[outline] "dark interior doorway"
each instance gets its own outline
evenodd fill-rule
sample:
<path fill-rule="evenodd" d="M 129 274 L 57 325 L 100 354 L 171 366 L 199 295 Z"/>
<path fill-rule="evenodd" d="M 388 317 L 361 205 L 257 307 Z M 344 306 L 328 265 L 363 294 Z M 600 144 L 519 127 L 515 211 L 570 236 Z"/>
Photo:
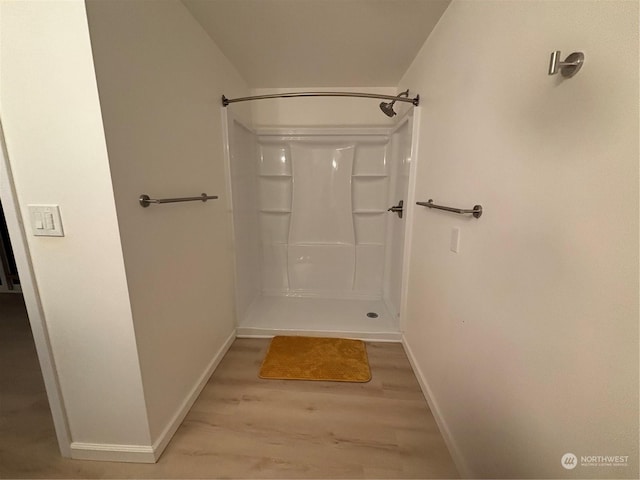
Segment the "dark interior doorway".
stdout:
<path fill-rule="evenodd" d="M 19 278 L 13 251 L 10 241 L 6 222 L 1 201 L 0 203 L 0 291 L 21 291 Z"/>

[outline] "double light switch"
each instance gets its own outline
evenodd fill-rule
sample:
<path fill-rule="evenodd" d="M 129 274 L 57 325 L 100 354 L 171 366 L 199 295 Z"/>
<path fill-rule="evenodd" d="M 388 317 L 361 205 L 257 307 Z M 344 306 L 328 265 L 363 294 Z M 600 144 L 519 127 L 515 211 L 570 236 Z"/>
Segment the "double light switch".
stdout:
<path fill-rule="evenodd" d="M 59 205 L 28 205 L 33 236 L 64 236 L 59 208 Z"/>

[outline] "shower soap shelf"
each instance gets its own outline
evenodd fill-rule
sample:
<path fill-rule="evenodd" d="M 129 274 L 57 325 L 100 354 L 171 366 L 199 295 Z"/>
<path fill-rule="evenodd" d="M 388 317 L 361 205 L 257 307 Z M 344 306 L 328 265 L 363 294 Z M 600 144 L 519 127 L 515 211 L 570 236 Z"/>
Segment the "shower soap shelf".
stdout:
<path fill-rule="evenodd" d="M 259 211 L 262 213 L 291 213 L 291 210 L 289 209 L 260 209 Z"/>

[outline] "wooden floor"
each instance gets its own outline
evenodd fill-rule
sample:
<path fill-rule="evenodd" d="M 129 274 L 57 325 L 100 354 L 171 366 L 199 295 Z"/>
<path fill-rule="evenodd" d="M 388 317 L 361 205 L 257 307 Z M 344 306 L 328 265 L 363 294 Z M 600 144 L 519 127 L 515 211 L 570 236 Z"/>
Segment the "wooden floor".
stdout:
<path fill-rule="evenodd" d="M 257 373 L 268 345 L 268 339 L 237 339 L 223 360 L 157 464 L 151 465 L 71 460 L 59 457 L 51 419 L 28 325 L 19 296 L 0 295 L 0 478 L 354 478 L 457 478 L 457 473 L 400 344 L 367 343 L 373 379 L 367 384 L 269 380 L 258 379 Z"/>

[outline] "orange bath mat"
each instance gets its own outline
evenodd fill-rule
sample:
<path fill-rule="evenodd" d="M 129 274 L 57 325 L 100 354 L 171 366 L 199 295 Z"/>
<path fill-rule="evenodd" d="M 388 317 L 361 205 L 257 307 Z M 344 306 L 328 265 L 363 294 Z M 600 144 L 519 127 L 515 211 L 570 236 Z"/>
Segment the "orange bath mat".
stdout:
<path fill-rule="evenodd" d="M 299 336 L 276 336 L 272 340 L 260 371 L 259 378 L 270 379 L 311 380 L 324 381 L 353 382 L 363 383 L 371 380 L 371 375 L 364 341 L 338 338 L 307 337 Z"/>

